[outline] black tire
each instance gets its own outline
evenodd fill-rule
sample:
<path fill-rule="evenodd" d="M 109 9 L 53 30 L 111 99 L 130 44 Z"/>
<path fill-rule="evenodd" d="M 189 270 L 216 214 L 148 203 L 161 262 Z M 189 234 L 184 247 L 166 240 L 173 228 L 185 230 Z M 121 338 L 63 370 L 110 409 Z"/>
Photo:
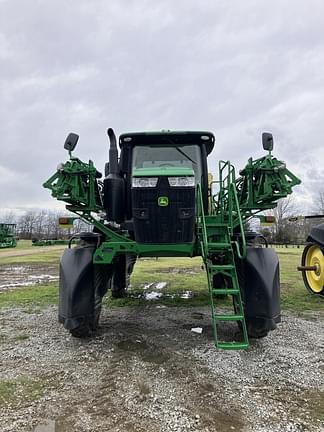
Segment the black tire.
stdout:
<path fill-rule="evenodd" d="M 108 289 L 109 284 L 112 272 L 112 265 L 94 265 L 93 275 L 94 279 L 94 307 L 92 316 L 88 320 L 87 322 L 82 322 L 80 326 L 70 331 L 72 336 L 78 338 L 86 338 L 91 337 L 94 332 L 98 329 L 100 317 L 102 306 L 102 300 Z"/>
<path fill-rule="evenodd" d="M 256 339 L 264 338 L 268 335 L 269 331 L 265 326 L 261 320 L 254 319 L 254 320 L 247 317 L 245 318 L 247 331 L 249 338 Z M 245 287 L 246 281 L 245 274 L 244 261 L 235 256 L 236 269 L 238 281 L 241 293 L 241 297 L 244 311 L 245 313 Z M 235 297 L 233 297 L 233 304 L 235 313 L 239 313 L 239 307 L 235 301 Z M 238 327 L 242 332 L 242 323 L 238 320 Z"/>
<path fill-rule="evenodd" d="M 215 290 L 220 289 L 229 288 L 231 284 L 231 278 L 223 274 L 219 273 L 212 275 L 212 288 Z M 216 254 L 211 256 L 211 260 L 214 265 L 220 265 L 225 263 L 224 260 L 224 256 L 221 254 Z M 224 294 L 218 294 L 217 297 L 219 299 L 226 299 L 228 295 Z M 218 240 L 213 240 L 216 241 Z"/>
<path fill-rule="evenodd" d="M 112 266 L 108 264 L 109 265 L 94 265 L 94 285 L 95 289 L 94 304 L 94 309 L 93 318 L 91 324 L 91 330 L 96 331 L 99 325 L 100 316 L 102 308 L 102 300 L 105 294 L 106 294 L 111 283 L 112 271 Z"/>
<path fill-rule="evenodd" d="M 90 328 L 90 325 L 88 324 L 83 323 L 78 327 L 72 330 L 70 330 L 71 335 L 76 338 L 86 338 L 91 336 L 92 334 L 92 332 Z"/>
<path fill-rule="evenodd" d="M 218 274 L 213 275 L 213 289 L 215 289 L 215 290 L 229 287 L 229 281 L 230 279 L 223 275 L 218 273 Z M 227 295 L 225 294 L 218 294 L 217 297 L 219 299 L 223 299 L 227 298 Z"/>
<path fill-rule="evenodd" d="M 128 254 L 124 254 L 126 255 L 121 255 L 116 258 L 113 264 L 113 275 L 111 281 L 111 293 L 113 298 L 122 298 L 126 296 L 130 280 L 130 276 L 133 270 L 136 260 L 136 256 Z"/>
<path fill-rule="evenodd" d="M 255 339 L 259 339 L 263 338 L 267 336 L 269 332 L 269 330 L 265 329 L 264 324 L 260 321 L 251 322 L 249 319 L 246 319 L 247 332 L 249 337 Z"/>

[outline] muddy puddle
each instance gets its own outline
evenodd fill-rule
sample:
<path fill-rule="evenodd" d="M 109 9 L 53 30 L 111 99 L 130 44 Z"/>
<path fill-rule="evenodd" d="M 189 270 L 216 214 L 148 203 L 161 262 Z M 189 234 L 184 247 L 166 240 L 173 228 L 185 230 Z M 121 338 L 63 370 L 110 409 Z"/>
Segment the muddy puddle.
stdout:
<path fill-rule="evenodd" d="M 50 265 L 46 266 L 42 265 L 33 264 L 29 265 L 4 265 L 0 266 L 0 293 L 17 288 L 26 287 L 42 283 L 57 281 L 59 278 L 59 269 L 57 265 Z M 193 298 L 196 294 L 188 290 L 181 291 L 175 294 L 165 293 L 163 290 L 169 285 L 164 281 L 139 285 L 138 288 L 129 287 L 128 297 L 133 298 L 146 300 L 150 301 L 176 298 L 187 299 Z"/>
<path fill-rule="evenodd" d="M 139 290 L 130 286 L 128 290 L 128 297 L 146 300 L 152 300 L 176 298 L 186 299 L 190 299 L 194 297 L 195 293 L 191 291 L 187 290 L 181 291 L 174 294 L 167 293 L 162 290 L 168 287 L 167 282 L 162 281 L 160 282 L 154 282 L 146 284 L 142 284 L 139 288 Z"/>
<path fill-rule="evenodd" d="M 58 274 L 59 272 L 58 265 L 46 265 L 48 266 L 34 264 L 32 265 L 4 265 L 0 266 L 0 292 L 7 291 L 5 290 L 11 289 L 33 285 L 40 283 L 52 282 L 58 280 Z"/>

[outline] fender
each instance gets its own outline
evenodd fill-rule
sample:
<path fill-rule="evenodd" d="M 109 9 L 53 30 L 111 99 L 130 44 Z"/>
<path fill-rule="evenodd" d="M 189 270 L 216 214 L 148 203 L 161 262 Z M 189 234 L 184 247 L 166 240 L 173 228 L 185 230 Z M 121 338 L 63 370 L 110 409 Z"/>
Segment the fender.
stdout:
<path fill-rule="evenodd" d="M 65 250 L 60 261 L 59 307 L 59 320 L 67 330 L 72 330 L 78 327 L 85 322 L 92 322 L 94 318 L 95 295 L 94 278 L 94 266 L 92 262 L 92 258 L 94 251 L 94 247 L 88 246 L 86 247 L 83 246 Z"/>
<path fill-rule="evenodd" d="M 252 331 L 258 329 L 260 335 L 276 328 L 276 324 L 281 321 L 280 300 L 279 260 L 276 253 L 272 249 L 264 248 L 247 247 L 247 258 L 242 263 L 243 275 L 239 276 L 244 302 L 245 313 L 248 327 L 250 327 Z"/>
<path fill-rule="evenodd" d="M 82 242 L 78 246 L 73 249 L 69 248 L 65 250 L 61 258 L 60 265 L 59 306 L 59 321 L 68 330 L 72 331 L 81 327 L 87 327 L 94 330 L 98 324 L 99 317 L 101 309 L 102 299 L 106 293 L 110 285 L 113 272 L 113 266 L 108 264 L 93 264 L 93 257 L 96 247 L 95 236 L 88 233 L 82 234 L 82 232 L 79 236 Z"/>

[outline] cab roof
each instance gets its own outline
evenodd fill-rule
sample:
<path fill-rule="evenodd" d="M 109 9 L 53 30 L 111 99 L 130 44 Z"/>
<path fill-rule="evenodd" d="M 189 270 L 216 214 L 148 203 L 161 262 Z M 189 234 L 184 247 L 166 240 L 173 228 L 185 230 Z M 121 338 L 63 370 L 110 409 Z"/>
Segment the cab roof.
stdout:
<path fill-rule="evenodd" d="M 206 131 L 165 131 L 164 130 L 157 132 L 134 132 L 121 134 L 118 141 L 121 148 L 124 146 L 147 145 L 167 145 L 174 144 L 175 146 L 180 145 L 185 145 L 196 144 L 200 145 L 205 144 L 207 155 L 210 154 L 214 146 L 215 140 L 213 133 Z"/>

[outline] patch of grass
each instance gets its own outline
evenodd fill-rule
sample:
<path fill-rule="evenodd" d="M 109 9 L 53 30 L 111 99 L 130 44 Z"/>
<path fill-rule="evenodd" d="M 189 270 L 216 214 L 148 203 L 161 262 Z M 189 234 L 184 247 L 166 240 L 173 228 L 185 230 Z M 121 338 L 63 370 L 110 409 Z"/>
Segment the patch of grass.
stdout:
<path fill-rule="evenodd" d="M 191 306 L 208 304 L 208 290 L 205 270 L 201 268 L 203 262 L 199 256 L 195 258 L 148 258 L 137 260 L 131 279 L 131 288 L 129 297 L 121 299 L 114 299 L 109 296 L 104 300 L 107 305 L 117 307 L 143 305 L 152 302 L 144 299 L 143 293 L 151 291 L 161 292 L 163 296 L 153 302 L 156 304 Z M 295 270 L 300 263 L 303 248 L 277 248 L 280 264 L 281 288 L 281 299 L 282 309 L 296 312 L 300 315 L 311 311 L 324 312 L 324 299 L 309 293 L 304 286 L 301 273 Z M 57 282 L 18 289 L 0 294 L 0 307 L 23 306 L 26 312 L 37 313 L 41 308 L 50 304 L 57 304 L 58 297 Z M 62 250 L 47 250 L 41 253 L 35 251 L 35 254 L 18 257 L 8 257 L 8 259 L 15 260 L 19 259 L 20 263 L 47 263 L 58 262 Z M 155 289 L 153 285 L 150 289 L 144 290 L 145 285 L 152 284 L 165 281 L 166 285 L 162 290 Z M 181 298 L 181 292 L 192 291 L 192 297 L 188 299 Z"/>
<path fill-rule="evenodd" d="M 131 284 L 134 290 L 140 289 L 149 283 L 160 282 L 166 282 L 166 288 L 162 289 L 162 292 L 167 292 L 171 294 L 181 291 L 190 291 L 199 293 L 207 291 L 207 283 L 206 272 L 198 266 L 202 264 L 200 258 L 187 259 L 179 258 L 161 258 L 158 260 L 139 260 L 136 264 L 131 279 Z M 174 272 L 179 269 L 185 270 L 182 272 Z"/>
<path fill-rule="evenodd" d="M 137 261 L 131 279 L 130 297 L 119 299 L 108 298 L 108 304 L 112 306 L 137 305 L 141 305 L 154 302 L 157 304 L 162 304 L 170 306 L 182 306 L 207 305 L 209 296 L 208 292 L 206 274 L 202 267 L 202 261 L 200 257 L 194 258 L 175 258 L 141 259 Z M 155 291 L 161 293 L 162 297 L 158 299 L 149 301 L 142 297 L 144 292 Z M 143 289 L 149 284 L 159 283 L 164 281 L 167 285 L 161 289 L 155 289 L 153 284 L 148 290 Z M 181 298 L 181 294 L 189 290 L 193 296 L 187 299 Z"/>
<path fill-rule="evenodd" d="M 59 249 L 51 250 L 45 247 L 43 252 L 35 252 L 34 254 L 18 256 L 0 256 L 1 264 L 6 265 L 19 265 L 36 263 L 39 264 L 58 264 L 64 249 L 63 248 Z"/>
<path fill-rule="evenodd" d="M 45 388 L 45 383 L 42 381 L 33 379 L 26 377 L 22 377 L 12 380 L 6 380 L 0 381 L 0 406 L 10 405 L 14 404 L 15 405 L 22 401 L 26 402 L 29 401 L 33 401 L 39 399 L 43 395 Z"/>
<path fill-rule="evenodd" d="M 308 292 L 304 285 L 301 272 L 297 272 L 297 266 L 300 265 L 302 253 L 303 249 L 287 248 L 288 249 L 278 248 L 276 250 L 280 263 L 281 295 L 281 304 L 283 309 L 297 312 L 301 314 L 306 311 L 324 311 L 324 299 Z"/>
<path fill-rule="evenodd" d="M 23 341 L 29 339 L 29 335 L 25 334 L 18 334 L 20 335 L 16 335 L 14 338 L 15 341 Z"/>
<path fill-rule="evenodd" d="M 17 245 L 15 249 L 22 249 L 20 250 L 28 249 L 32 247 L 32 241 L 30 240 L 18 240 L 17 243 Z"/>
<path fill-rule="evenodd" d="M 173 295 L 186 291 L 191 291 L 194 297 L 187 299 L 183 299 L 178 296 L 172 298 L 168 297 L 163 297 L 154 301 L 158 304 L 173 305 L 184 305 L 191 306 L 208 304 L 208 293 L 206 275 L 205 270 L 201 269 L 202 261 L 200 257 L 191 259 L 185 258 L 174 258 L 144 259 L 138 261 L 135 266 L 134 272 L 131 279 L 133 298 L 142 293 L 145 285 L 156 282 L 166 282 L 166 287 L 158 291 L 165 295 Z M 324 307 L 324 299 L 309 293 L 306 289 L 303 282 L 301 273 L 297 271 L 297 267 L 300 263 L 303 248 L 276 248 L 280 263 L 281 293 L 281 301 L 282 309 L 296 312 L 302 315 L 304 312 L 315 311 L 323 311 Z M 114 299 L 110 298 L 107 303 L 113 306 L 134 305 L 146 304 L 146 301 L 142 298 L 136 298 Z M 187 270 L 188 273 L 177 270 Z M 154 290 L 154 284 L 151 290 Z"/>
<path fill-rule="evenodd" d="M 55 283 L 48 283 L 50 284 L 45 284 L 28 287 L 4 292 L 0 294 L 0 308 L 19 306 L 26 307 L 27 311 L 31 307 L 44 307 L 53 304 L 57 304 L 58 300 L 58 285 Z"/>

